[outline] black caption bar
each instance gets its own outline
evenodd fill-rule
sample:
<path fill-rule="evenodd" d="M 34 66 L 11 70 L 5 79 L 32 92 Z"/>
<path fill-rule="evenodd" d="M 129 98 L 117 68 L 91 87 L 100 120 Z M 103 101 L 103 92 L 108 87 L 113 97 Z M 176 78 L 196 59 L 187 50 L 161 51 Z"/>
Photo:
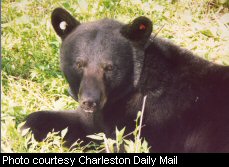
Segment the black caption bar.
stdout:
<path fill-rule="evenodd" d="M 157 167 L 159 166 L 163 167 L 165 166 L 169 167 L 180 166 L 198 166 L 202 165 L 204 166 L 209 165 L 214 166 L 218 166 L 222 164 L 224 166 L 229 166 L 229 154 L 169 154 L 71 154 L 60 154 L 54 153 L 38 154 L 18 153 L 13 154 L 1 153 L 1 165 L 29 165 L 27 166 L 34 165 L 56 165 L 75 166 L 79 166 L 90 165 L 97 166 L 106 165 L 136 166 L 140 165 Z"/>

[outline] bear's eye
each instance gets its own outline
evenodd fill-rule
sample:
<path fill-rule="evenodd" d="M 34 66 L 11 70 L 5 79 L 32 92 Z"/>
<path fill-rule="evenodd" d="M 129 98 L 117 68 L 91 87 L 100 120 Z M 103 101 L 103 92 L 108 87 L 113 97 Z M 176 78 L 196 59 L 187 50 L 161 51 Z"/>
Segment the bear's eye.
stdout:
<path fill-rule="evenodd" d="M 77 62 L 76 65 L 77 70 L 78 69 L 82 69 L 85 65 L 85 63 L 83 62 Z"/>
<path fill-rule="evenodd" d="M 109 65 L 104 66 L 104 70 L 107 71 L 111 71 L 115 68 L 110 64 L 107 64 Z"/>

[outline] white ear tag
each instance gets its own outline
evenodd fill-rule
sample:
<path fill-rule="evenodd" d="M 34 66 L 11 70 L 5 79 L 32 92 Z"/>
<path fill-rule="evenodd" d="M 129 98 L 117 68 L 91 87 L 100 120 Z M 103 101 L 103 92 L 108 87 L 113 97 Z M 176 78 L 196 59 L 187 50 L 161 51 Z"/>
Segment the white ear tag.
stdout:
<path fill-rule="evenodd" d="M 67 26 L 67 23 L 64 21 L 62 21 L 59 25 L 59 26 L 61 30 L 65 30 Z"/>

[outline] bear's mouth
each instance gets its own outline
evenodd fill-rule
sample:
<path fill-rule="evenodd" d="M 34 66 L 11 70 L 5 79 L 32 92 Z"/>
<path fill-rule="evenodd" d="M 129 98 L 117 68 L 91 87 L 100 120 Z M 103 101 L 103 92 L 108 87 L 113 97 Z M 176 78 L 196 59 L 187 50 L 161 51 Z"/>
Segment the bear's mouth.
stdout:
<path fill-rule="evenodd" d="M 89 113 L 93 113 L 95 111 L 91 110 L 88 110 L 84 109 L 83 108 L 84 112 Z"/>
<path fill-rule="evenodd" d="M 86 113 L 91 113 L 91 114 L 96 112 L 97 110 L 97 108 L 96 107 L 88 108 L 81 105 L 79 106 L 81 110 L 82 111 Z"/>

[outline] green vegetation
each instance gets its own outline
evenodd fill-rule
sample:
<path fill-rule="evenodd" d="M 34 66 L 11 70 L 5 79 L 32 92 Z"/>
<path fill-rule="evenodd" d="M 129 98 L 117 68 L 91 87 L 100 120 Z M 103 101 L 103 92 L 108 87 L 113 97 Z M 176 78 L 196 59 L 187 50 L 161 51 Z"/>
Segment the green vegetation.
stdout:
<path fill-rule="evenodd" d="M 67 83 L 62 74 L 59 67 L 59 52 L 60 40 L 55 34 L 50 22 L 50 14 L 54 8 L 62 6 L 71 12 L 76 18 L 82 22 L 95 20 L 106 17 L 113 18 L 126 23 L 132 20 L 137 16 L 144 15 L 152 19 L 154 24 L 154 32 L 158 32 L 163 27 L 158 36 L 168 38 L 177 44 L 190 50 L 202 57 L 216 63 L 229 65 L 229 17 L 228 0 L 153 0 L 72 0 L 68 1 L 64 0 L 52 0 L 48 1 L 34 0 L 4 0 L 2 3 L 2 18 L 1 22 L 2 30 L 2 89 L 1 94 L 2 99 L 1 136 L 2 152 L 69 152 L 70 150 L 62 147 L 62 139 L 67 130 L 63 130 L 60 137 L 55 133 L 50 133 L 48 138 L 43 142 L 37 143 L 31 134 L 21 133 L 18 130 L 25 117 L 32 112 L 40 110 L 52 110 L 75 109 L 78 104 L 69 96 L 67 91 L 68 87 Z M 124 130 L 116 130 L 117 140 L 108 139 L 102 134 L 89 136 L 92 138 L 105 141 L 103 145 L 96 145 L 91 143 L 86 146 L 81 146 L 80 141 L 76 142 L 75 147 L 71 152 L 82 152 L 86 151 L 93 152 L 107 151 L 111 152 L 118 151 L 121 144 L 126 143 L 124 148 L 126 152 L 148 152 L 148 147 L 147 142 L 143 139 L 139 139 L 139 131 L 138 127 L 133 133 L 135 140 L 133 141 L 122 138 L 126 135 Z"/>

